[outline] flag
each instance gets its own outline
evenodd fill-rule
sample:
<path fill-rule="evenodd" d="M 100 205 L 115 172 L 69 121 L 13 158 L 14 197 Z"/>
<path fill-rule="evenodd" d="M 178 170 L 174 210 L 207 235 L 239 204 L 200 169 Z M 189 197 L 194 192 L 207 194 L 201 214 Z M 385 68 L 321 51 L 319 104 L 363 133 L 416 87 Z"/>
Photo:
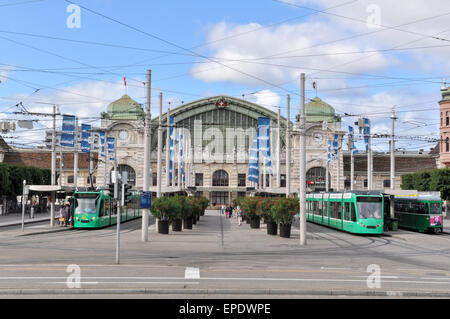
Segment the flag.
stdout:
<path fill-rule="evenodd" d="M 86 124 L 82 124 L 81 131 L 81 140 L 80 144 L 81 146 L 80 148 L 82 152 L 90 153 L 91 149 L 91 144 L 89 143 L 89 139 L 91 136 L 91 125 Z"/>
<path fill-rule="evenodd" d="M 364 118 L 364 138 L 366 149 L 367 152 L 369 149 L 369 144 L 370 130 L 370 126 L 369 119 Z"/>
<path fill-rule="evenodd" d="M 126 83 L 126 77 L 123 77 L 124 85 L 124 86 L 128 85 Z"/>
<path fill-rule="evenodd" d="M 174 122 L 174 117 L 172 116 L 170 116 L 169 121 L 169 126 L 170 146 L 170 155 L 169 176 L 169 180 L 172 180 L 173 169 L 174 153 L 174 126 L 173 128 Z"/>
<path fill-rule="evenodd" d="M 258 137 L 259 142 L 258 146 L 267 168 L 269 170 L 269 174 L 273 176 L 272 164 L 271 162 L 270 139 L 270 118 L 266 117 L 258 117 L 258 128 L 259 132 Z"/>
<path fill-rule="evenodd" d="M 109 160 L 114 161 L 115 159 L 115 138 L 113 137 L 107 137 L 107 144 L 108 150 Z"/>
<path fill-rule="evenodd" d="M 101 148 L 101 152 L 100 156 L 105 157 L 105 139 L 106 133 L 104 132 L 100 132 L 100 142 L 102 147 Z"/>
<path fill-rule="evenodd" d="M 254 137 L 250 150 L 249 157 L 249 161 L 248 180 L 251 182 L 258 183 L 259 179 L 259 160 L 258 139 L 258 129 L 257 132 Z"/>
<path fill-rule="evenodd" d="M 61 136 L 60 144 L 61 146 L 70 147 L 74 147 L 75 121 L 75 116 L 67 115 L 63 115 L 63 120 Z"/>
<path fill-rule="evenodd" d="M 354 131 L 352 126 L 349 126 L 349 135 L 348 146 L 350 151 L 351 151 L 353 155 L 357 153 L 358 152 L 355 146 L 353 138 L 353 133 Z"/>
<path fill-rule="evenodd" d="M 337 144 L 339 144 L 338 140 L 339 136 L 340 135 L 336 134 L 334 136 L 333 146 L 334 152 L 333 157 L 336 158 L 338 157 L 338 149 L 339 145 Z"/>

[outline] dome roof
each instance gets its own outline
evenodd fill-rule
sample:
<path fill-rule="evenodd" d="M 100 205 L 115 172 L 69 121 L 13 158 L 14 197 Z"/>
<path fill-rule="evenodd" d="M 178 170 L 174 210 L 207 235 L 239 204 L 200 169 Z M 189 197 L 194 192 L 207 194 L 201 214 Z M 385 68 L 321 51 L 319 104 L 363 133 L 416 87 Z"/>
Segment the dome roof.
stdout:
<path fill-rule="evenodd" d="M 321 122 L 326 121 L 331 122 L 335 122 L 339 121 L 339 117 L 335 115 L 335 111 L 333 107 L 320 99 L 321 98 L 315 97 L 310 102 L 305 105 L 305 113 L 307 122 Z"/>
<path fill-rule="evenodd" d="M 107 111 L 107 115 L 109 119 L 116 120 L 134 120 L 143 118 L 144 114 L 144 111 L 141 105 L 129 96 L 125 94 L 119 99 L 109 104 Z"/>

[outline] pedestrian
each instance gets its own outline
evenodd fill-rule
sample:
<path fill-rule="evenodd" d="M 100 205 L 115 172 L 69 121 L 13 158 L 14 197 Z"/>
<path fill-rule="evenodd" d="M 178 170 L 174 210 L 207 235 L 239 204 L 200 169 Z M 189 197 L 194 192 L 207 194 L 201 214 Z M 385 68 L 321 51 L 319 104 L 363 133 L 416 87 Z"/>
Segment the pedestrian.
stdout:
<path fill-rule="evenodd" d="M 61 206 L 59 212 L 59 218 L 58 216 L 59 225 L 62 226 L 64 225 L 64 220 L 65 210 L 65 206 Z"/>
<path fill-rule="evenodd" d="M 225 217 L 228 218 L 229 212 L 229 207 L 226 207 L 225 210 Z"/>
<path fill-rule="evenodd" d="M 236 211 L 237 209 L 237 213 L 236 213 L 238 221 L 238 225 L 241 226 L 242 224 L 242 212 L 239 206 L 237 206 Z"/>
<path fill-rule="evenodd" d="M 67 226 L 69 223 L 69 210 L 70 204 L 67 202 L 66 202 L 63 207 L 64 207 L 63 211 L 64 225 L 65 226 Z"/>
<path fill-rule="evenodd" d="M 230 204 L 229 209 L 229 218 L 232 218 L 233 210 L 233 208 Z"/>
<path fill-rule="evenodd" d="M 221 207 L 221 215 L 223 215 L 225 210 L 225 205 L 222 204 Z"/>

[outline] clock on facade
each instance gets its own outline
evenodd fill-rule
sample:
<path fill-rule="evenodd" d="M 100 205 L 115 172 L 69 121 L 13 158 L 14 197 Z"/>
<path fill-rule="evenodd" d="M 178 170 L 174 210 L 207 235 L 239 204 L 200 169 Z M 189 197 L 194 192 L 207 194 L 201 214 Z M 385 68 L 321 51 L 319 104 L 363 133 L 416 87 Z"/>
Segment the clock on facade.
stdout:
<path fill-rule="evenodd" d="M 125 130 L 121 130 L 119 133 L 119 138 L 124 141 L 128 139 L 128 132 Z"/>
<path fill-rule="evenodd" d="M 320 133 L 314 133 L 313 135 L 313 139 L 316 144 L 320 144 L 321 143 L 323 139 L 323 135 Z"/>

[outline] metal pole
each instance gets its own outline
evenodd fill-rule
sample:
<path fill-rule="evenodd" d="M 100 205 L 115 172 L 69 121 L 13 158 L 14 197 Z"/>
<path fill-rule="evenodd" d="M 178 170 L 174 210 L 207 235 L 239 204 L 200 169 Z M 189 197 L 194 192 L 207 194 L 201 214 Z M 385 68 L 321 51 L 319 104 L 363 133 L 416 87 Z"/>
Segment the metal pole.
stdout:
<path fill-rule="evenodd" d="M 26 201 L 26 194 L 25 196 L 26 188 L 26 180 L 23 180 L 23 187 L 22 204 L 22 232 L 24 232 L 24 219 L 25 215 Z"/>
<path fill-rule="evenodd" d="M 352 145 L 350 149 L 351 157 L 351 170 L 350 175 L 351 191 L 355 190 L 354 189 L 354 156 L 352 147 Z"/>
<path fill-rule="evenodd" d="M 74 183 L 74 187 L 76 190 L 78 183 L 78 117 L 76 117 L 75 120 L 75 132 L 74 151 L 74 180 L 73 178 Z"/>
<path fill-rule="evenodd" d="M 301 88 L 301 99 L 300 122 L 300 162 L 299 160 L 300 168 L 300 188 L 299 192 L 300 206 L 300 217 L 299 221 L 300 235 L 300 245 L 306 245 L 306 128 L 305 105 L 305 75 L 306 74 L 302 73 L 300 82 Z"/>
<path fill-rule="evenodd" d="M 52 153 L 51 174 L 51 185 L 55 185 L 56 183 L 56 105 L 53 105 L 53 120 L 52 141 Z M 55 212 L 55 201 L 56 193 L 52 191 L 51 195 L 50 212 L 50 226 L 52 227 L 54 226 Z"/>
<path fill-rule="evenodd" d="M 147 70 L 146 97 L 146 102 L 147 110 L 146 108 L 145 127 L 144 154 L 144 174 L 143 191 L 149 192 L 150 188 L 150 164 L 151 142 L 151 126 L 150 128 L 151 114 L 151 70 Z M 149 210 L 150 209 L 143 209 L 142 216 L 142 230 L 141 239 L 144 243 L 148 241 Z"/>
<path fill-rule="evenodd" d="M 369 134 L 368 138 L 368 142 L 367 159 L 367 183 L 368 181 L 367 188 L 369 190 L 371 190 L 371 161 L 370 163 L 371 158 L 371 154 L 370 149 L 371 149 L 370 140 L 370 134 Z M 370 119 L 369 121 L 369 131 L 370 129 Z"/>
<path fill-rule="evenodd" d="M 341 190 L 341 177 L 340 179 L 341 171 L 340 149 L 340 145 L 342 144 L 341 141 L 341 136 L 339 136 L 338 141 L 338 146 L 337 151 L 338 149 L 337 158 L 337 191 L 340 192 Z"/>
<path fill-rule="evenodd" d="M 117 143 L 115 146 L 115 154 L 114 173 L 115 177 L 114 190 L 114 197 L 117 207 L 117 219 L 116 224 L 117 226 L 116 231 L 117 235 L 116 240 L 116 264 L 119 264 L 120 239 L 120 233 L 121 211 L 121 207 L 119 199 L 119 178 L 117 168 L 117 156 L 116 158 L 117 150 Z"/>
<path fill-rule="evenodd" d="M 277 181 L 276 179 L 277 188 L 280 188 L 281 186 L 281 176 L 280 171 L 281 163 L 281 130 L 280 117 L 281 119 L 280 112 L 280 108 L 279 106 L 278 111 L 277 117 L 278 123 L 277 144 L 277 176 L 276 174 Z"/>
<path fill-rule="evenodd" d="M 110 178 L 106 177 L 109 175 L 108 170 L 109 172 L 109 168 L 108 147 L 107 139 L 108 135 L 106 130 L 105 129 L 104 144 L 104 155 L 105 159 L 104 176 L 104 187 L 106 188 L 108 182 Z"/>
<path fill-rule="evenodd" d="M 395 139 L 394 141 L 395 136 L 394 132 L 396 116 L 395 115 L 395 109 L 393 106 L 391 115 L 392 125 L 391 137 L 390 150 L 390 189 L 393 190 L 395 189 Z M 393 197 L 391 197 L 390 204 L 390 217 L 394 219 L 395 215 L 394 202 Z"/>
<path fill-rule="evenodd" d="M 181 133 L 181 128 L 178 128 L 177 133 L 178 131 L 177 142 L 177 162 L 178 168 L 177 181 L 177 185 L 181 190 L 181 158 L 180 154 L 181 150 L 181 143 L 180 139 Z"/>
<path fill-rule="evenodd" d="M 166 186 L 169 187 L 170 185 L 170 175 L 169 171 L 170 167 L 170 108 L 168 108 L 167 113 L 167 119 L 166 138 Z"/>
<path fill-rule="evenodd" d="M 157 163 L 157 197 L 161 197 L 161 184 L 162 156 L 162 105 L 163 101 L 162 92 L 160 92 L 160 98 L 159 113 L 158 134 L 158 142 Z"/>
<path fill-rule="evenodd" d="M 290 180 L 290 170 L 291 152 L 290 147 L 291 149 L 290 132 L 290 96 L 288 93 L 287 98 L 287 115 L 286 136 L 286 160 L 285 164 L 286 174 L 286 197 L 290 197 L 290 189 L 291 185 Z"/>

